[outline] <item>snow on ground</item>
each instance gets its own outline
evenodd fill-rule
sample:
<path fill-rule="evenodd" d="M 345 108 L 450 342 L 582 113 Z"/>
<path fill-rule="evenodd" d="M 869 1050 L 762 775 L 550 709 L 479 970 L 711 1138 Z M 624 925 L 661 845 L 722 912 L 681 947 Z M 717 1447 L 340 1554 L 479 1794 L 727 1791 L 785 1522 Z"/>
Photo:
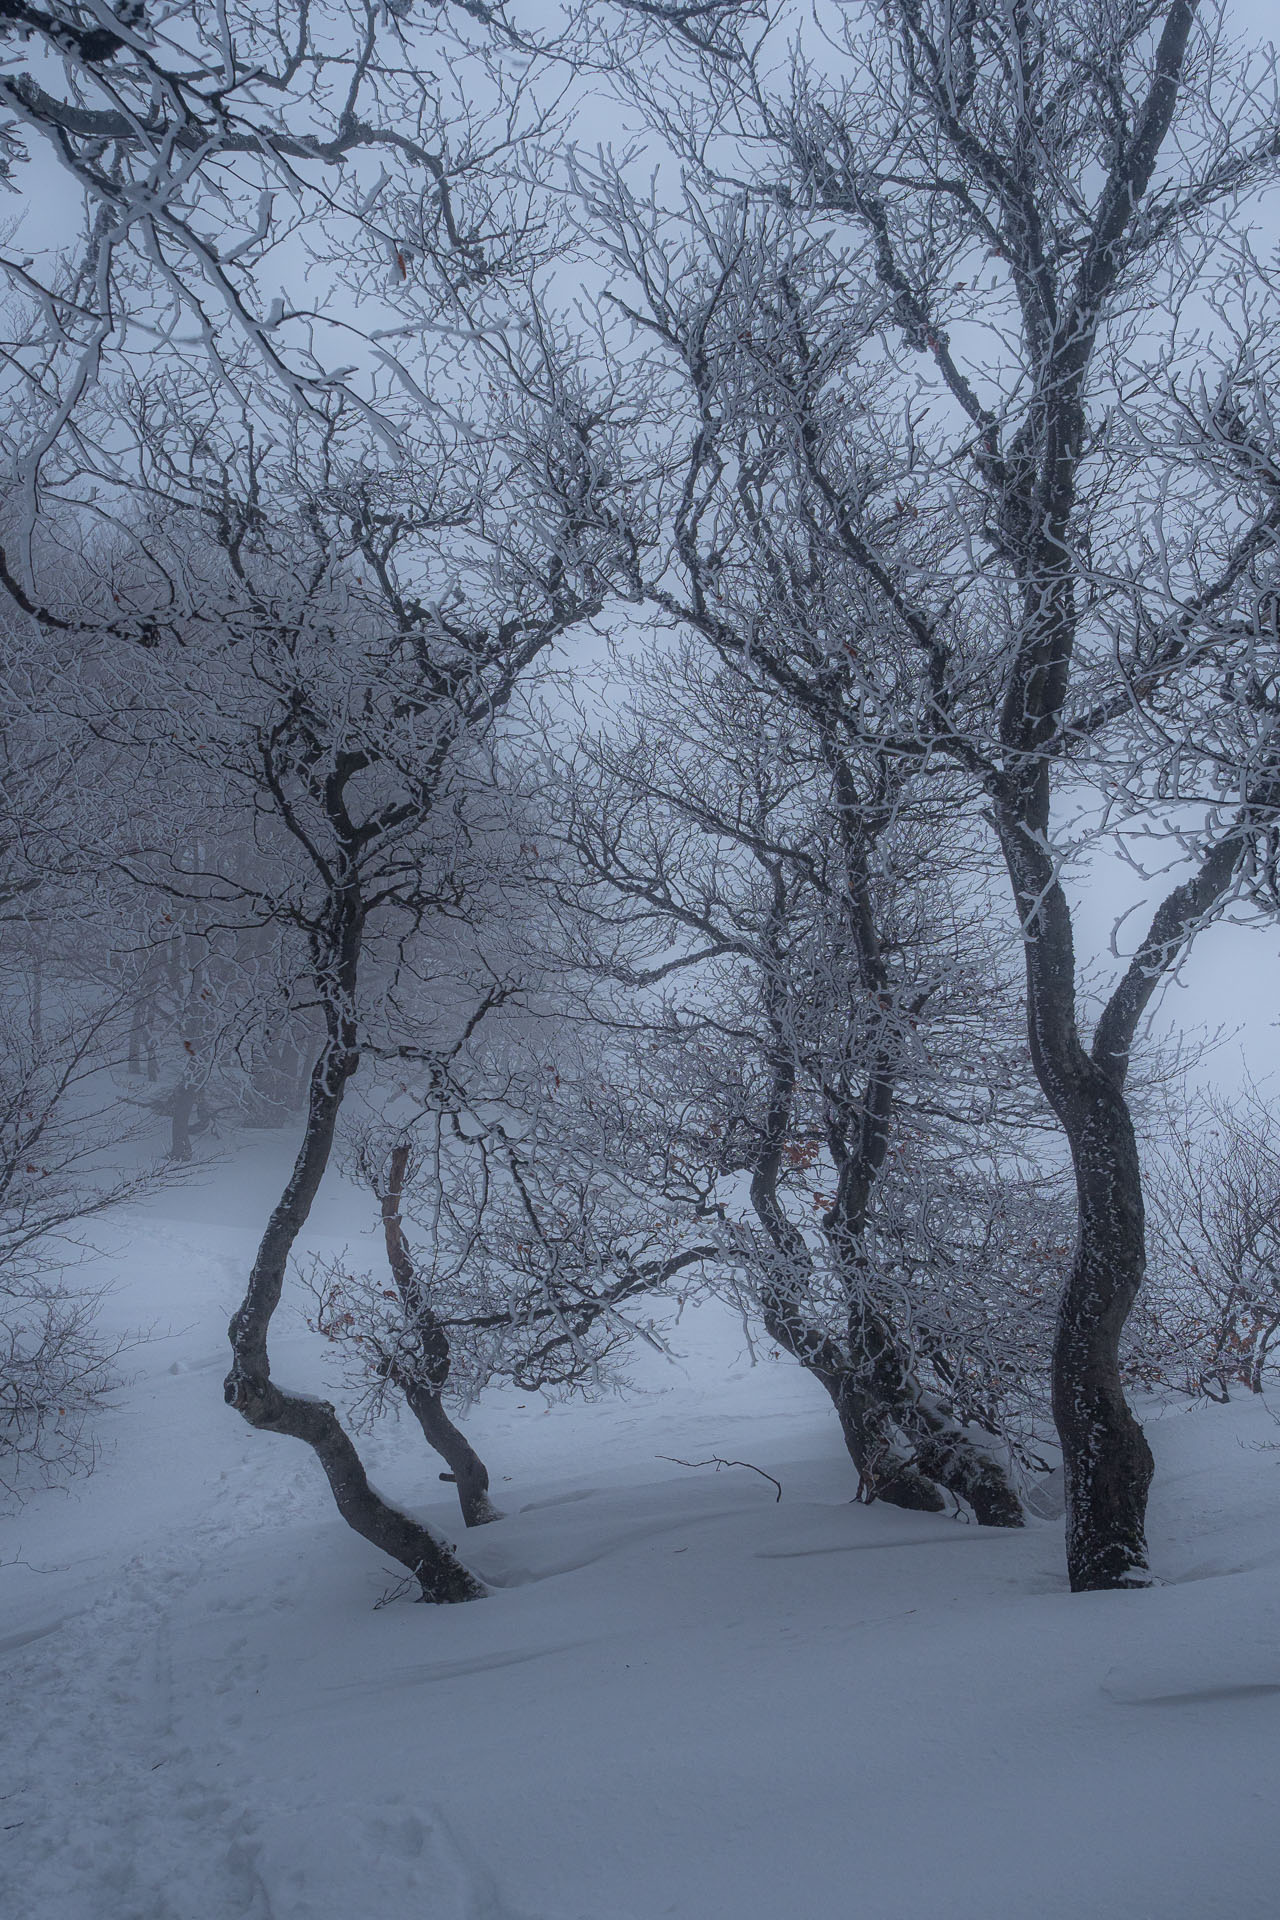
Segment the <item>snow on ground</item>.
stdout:
<path fill-rule="evenodd" d="M 1013 1534 L 851 1503 L 852 1473 L 822 1396 L 785 1359 L 749 1366 L 740 1329 L 717 1311 L 685 1316 L 679 1367 L 646 1355 L 633 1397 L 554 1408 L 510 1392 L 488 1394 L 468 1420 L 508 1518 L 468 1536 L 413 1429 L 388 1423 L 365 1444 L 377 1483 L 442 1525 L 493 1589 L 483 1603 L 444 1609 L 378 1601 L 393 1574 L 335 1518 L 318 1468 L 296 1443 L 252 1432 L 222 1406 L 223 1330 L 280 1164 L 262 1145 L 121 1221 L 117 1321 L 155 1324 L 132 1384 L 102 1423 L 99 1469 L 70 1494 L 41 1494 L 7 1527 L 0 1571 L 0 1662 L 6 1675 L 0 1822 L 0 1910 L 11 1920 L 811 1920 L 1252 1920 L 1280 1912 L 1280 1427 L 1258 1402 L 1168 1410 L 1149 1424 L 1159 1464 L 1151 1527 L 1162 1587 L 1140 1594 L 1068 1595 L 1057 1522 Z M 322 1202 L 316 1243 L 377 1257 L 340 1187 Z M 295 1315 L 275 1343 L 280 1378 L 320 1386 L 317 1346 Z M 685 1470 L 658 1457 L 715 1454 L 752 1460 L 781 1481 L 784 1499 L 750 1471 Z"/>

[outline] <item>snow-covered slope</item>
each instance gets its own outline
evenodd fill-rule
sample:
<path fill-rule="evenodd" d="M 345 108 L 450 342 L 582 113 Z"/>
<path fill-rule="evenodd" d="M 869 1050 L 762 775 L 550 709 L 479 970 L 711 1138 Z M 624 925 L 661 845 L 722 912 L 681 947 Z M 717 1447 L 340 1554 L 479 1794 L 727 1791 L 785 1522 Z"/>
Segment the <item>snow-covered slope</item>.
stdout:
<path fill-rule="evenodd" d="M 99 1470 L 70 1494 L 39 1495 L 7 1529 L 0 1573 L 0 1649 L 6 1686 L 0 1819 L 0 1910 L 11 1920 L 810 1920 L 1178 1920 L 1280 1916 L 1280 1432 L 1260 1403 L 1169 1410 L 1149 1423 L 1159 1465 L 1151 1532 L 1163 1586 L 1143 1594 L 1068 1596 L 1056 1522 L 1013 1534 L 851 1503 L 852 1473 L 823 1398 L 785 1359 L 748 1366 L 740 1328 L 716 1311 L 686 1317 L 679 1367 L 647 1355 L 633 1397 L 551 1409 L 513 1393 L 489 1394 L 468 1420 L 508 1518 L 467 1537 L 414 1428 L 389 1425 L 364 1444 L 378 1483 L 444 1526 L 493 1591 L 470 1607 L 374 1606 L 394 1575 L 335 1518 L 318 1469 L 295 1443 L 251 1432 L 221 1405 L 222 1332 L 277 1170 L 259 1150 L 117 1223 L 120 1321 L 156 1323 L 133 1384 L 102 1423 Z M 320 1386 L 321 1355 L 297 1318 L 275 1343 L 281 1378 Z M 316 1220 L 329 1246 L 358 1241 L 360 1223 L 338 1187 Z M 784 1498 L 753 1472 L 677 1467 L 713 1453 L 752 1461 L 779 1479 Z"/>

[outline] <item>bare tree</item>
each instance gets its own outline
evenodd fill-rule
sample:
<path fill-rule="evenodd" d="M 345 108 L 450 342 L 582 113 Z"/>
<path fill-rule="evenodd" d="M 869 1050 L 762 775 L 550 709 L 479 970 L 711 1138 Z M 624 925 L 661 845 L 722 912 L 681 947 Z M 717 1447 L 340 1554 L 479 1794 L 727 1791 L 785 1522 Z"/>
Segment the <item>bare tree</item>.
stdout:
<path fill-rule="evenodd" d="M 773 684 L 688 644 L 669 655 L 646 654 L 630 678 L 629 719 L 579 743 L 564 830 L 578 873 L 560 884 L 594 929 L 595 965 L 634 994 L 596 1011 L 616 1032 L 626 1097 L 613 1140 L 631 1134 L 631 1179 L 713 1246 L 701 1263 L 755 1303 L 769 1337 L 796 1356 L 832 1398 L 865 1497 L 939 1512 L 957 1494 L 988 1524 L 1020 1524 L 1020 1502 L 1000 1455 L 1033 1407 L 1048 1357 L 1041 1299 L 1053 1273 L 1054 1207 L 1025 1137 L 1045 1121 L 1027 1094 L 1027 1067 L 1008 959 L 985 933 L 991 902 L 975 840 L 945 787 L 919 788 L 910 762 L 886 755 L 875 738 L 838 740 Z"/>
<path fill-rule="evenodd" d="M 103 1333 L 97 1323 L 103 1284 L 81 1272 L 95 1251 L 85 1223 L 153 1188 L 158 1174 L 144 1140 L 151 1127 L 122 1098 L 112 1071 L 124 1063 L 130 994 L 85 952 L 95 946 L 92 892 L 78 857 L 95 801 L 72 717 L 58 709 L 68 660 L 18 616 L 0 625 L 0 957 L 4 969 L 0 999 L 0 1488 L 13 1497 L 92 1465 L 96 1453 L 91 1415 L 120 1377 L 118 1360 L 129 1341 Z"/>
<path fill-rule="evenodd" d="M 128 1337 L 103 1334 L 97 1323 L 104 1287 L 77 1272 L 95 1250 L 85 1238 L 85 1223 L 154 1189 L 159 1174 L 148 1158 L 135 1158 L 144 1128 L 123 1118 L 110 1070 L 118 1063 L 124 1009 L 118 1000 L 64 993 L 37 1018 L 30 994 L 11 979 L 0 1007 L 0 1489 L 18 1499 L 36 1483 L 50 1484 L 92 1466 L 96 1453 L 91 1416 L 121 1379 L 119 1358 L 131 1343 Z"/>
<path fill-rule="evenodd" d="M 559 384 L 556 411 L 535 418 L 523 396 L 501 417 L 494 399 L 485 431 L 420 433 L 414 458 L 391 476 L 378 473 L 366 438 L 349 432 L 340 404 L 318 440 L 304 424 L 272 448 L 239 453 L 209 422 L 171 418 L 167 430 L 187 477 L 119 549 L 101 633 L 98 701 L 87 717 L 95 736 L 147 754 L 176 793 L 197 777 L 205 794 L 220 786 L 223 831 L 204 838 L 198 866 L 189 840 L 176 846 L 136 836 L 119 863 L 153 894 L 200 901 L 230 926 L 272 926 L 289 945 L 296 997 L 322 1029 L 296 1165 L 267 1226 L 232 1333 L 227 1399 L 254 1426 L 304 1439 L 319 1457 L 344 1518 L 413 1573 L 431 1600 L 466 1600 L 482 1590 L 438 1539 L 373 1491 L 333 1406 L 282 1387 L 271 1377 L 267 1337 L 292 1253 L 327 1165 L 346 1088 L 366 1058 L 432 1064 L 454 1012 L 478 1019 L 496 988 L 489 969 L 449 950 L 449 923 L 465 925 L 485 843 L 486 758 L 520 681 L 554 640 L 603 605 L 619 561 L 605 505 L 614 481 L 606 422 L 579 420 L 571 382 Z M 248 836 L 263 856 L 254 871 L 233 855 Z"/>
<path fill-rule="evenodd" d="M 1127 1333 L 1124 1357 L 1126 1377 L 1226 1399 L 1233 1384 L 1261 1393 L 1280 1329 L 1280 1164 L 1273 1107 L 1256 1086 L 1248 1082 L 1236 1095 L 1209 1094 L 1192 1101 L 1166 1125 L 1148 1155 L 1148 1187 L 1152 1240 L 1152 1272 Z"/>
<path fill-rule="evenodd" d="M 505 202 L 523 200 L 506 161 L 542 116 L 516 63 L 501 71 L 496 51 L 515 39 L 503 5 L 367 6 L 347 0 L 293 0 L 269 11 L 243 0 L 210 11 L 193 0 L 162 8 L 64 0 L 37 7 L 15 2 L 0 10 L 0 48 L 22 46 L 21 70 L 0 73 L 7 171 L 17 185 L 30 150 L 40 146 L 85 212 L 82 232 L 63 219 L 46 224 L 32 255 L 11 250 L 2 265 L 18 299 L 6 363 L 21 408 L 10 443 L 30 520 L 47 454 L 92 434 L 84 409 L 96 382 L 149 360 L 153 376 L 176 338 L 186 334 L 221 381 L 243 396 L 264 380 L 298 408 L 321 407 L 335 383 L 358 386 L 353 311 L 330 310 L 303 287 L 278 287 L 280 249 L 300 243 L 312 264 L 353 251 L 379 259 L 386 284 L 416 277 L 420 294 L 447 258 L 447 275 L 491 275 L 500 269 L 513 225 L 528 245 L 532 229 Z M 115 443 L 93 434 L 95 457 L 110 460 Z"/>
<path fill-rule="evenodd" d="M 718 1249 L 639 1175 L 650 1154 L 619 1123 L 627 1101 L 619 1051 L 527 965 L 522 990 L 437 1060 L 427 1096 L 413 1097 L 404 1086 L 379 1103 L 379 1120 L 358 1129 L 348 1154 L 353 1170 L 378 1199 L 393 1286 L 338 1259 L 313 1263 L 314 1325 L 340 1349 L 360 1414 L 371 1418 L 402 1397 L 455 1479 L 467 1525 L 492 1519 L 487 1470 L 443 1409 L 444 1394 L 464 1408 L 495 1378 L 552 1397 L 621 1385 L 628 1353 L 638 1339 L 665 1350 L 664 1296 Z"/>
<path fill-rule="evenodd" d="M 31 590 L 30 541 L 48 461 L 73 447 L 129 473 L 109 420 L 94 419 L 94 388 L 143 368 L 147 379 L 198 357 L 240 402 L 265 382 L 285 405 L 319 412 L 341 387 L 387 440 L 395 440 L 394 413 L 379 404 L 374 375 L 389 366 L 421 392 L 414 342 L 464 289 L 478 300 L 558 251 L 560 227 L 543 186 L 574 79 L 583 68 L 639 56 L 654 39 L 671 36 L 684 51 L 740 58 L 741 0 L 620 0 L 608 8 L 524 9 L 505 0 L 451 0 L 418 8 L 409 0 L 288 0 L 265 10 L 253 0 L 181 0 L 158 8 L 145 0 L 4 0 L 0 7 L 0 179 L 20 191 L 38 154 L 67 193 L 9 239 L 0 270 L 13 295 L 5 326 L 5 376 L 14 406 L 3 442 L 22 513 L 11 524 L 2 565 L 19 595 Z M 318 301 L 313 287 L 322 275 L 331 293 Z M 408 293 L 408 328 L 395 324 Z"/>
<path fill-rule="evenodd" d="M 894 0 L 867 16 L 821 15 L 822 62 L 799 51 L 782 76 L 763 54 L 746 73 L 710 61 L 702 72 L 715 112 L 686 96 L 660 119 L 699 170 L 710 211 L 636 212 L 615 175 L 590 190 L 591 220 L 608 224 L 634 313 L 688 383 L 687 476 L 671 522 L 693 612 L 709 629 L 729 554 L 715 537 L 741 471 L 738 391 L 769 394 L 777 461 L 756 497 L 766 518 L 779 485 L 806 499 L 866 610 L 855 649 L 858 680 L 906 751 L 950 759 L 980 786 L 1003 854 L 1026 957 L 1029 1034 L 1035 1070 L 1070 1144 L 1078 1193 L 1078 1247 L 1059 1311 L 1054 1363 L 1054 1411 L 1066 1459 L 1068 1566 L 1074 1589 L 1141 1585 L 1148 1579 L 1143 1517 L 1153 1462 L 1122 1392 L 1118 1343 L 1145 1268 L 1141 1172 L 1125 1085 L 1136 1034 L 1160 982 L 1243 881 L 1278 804 L 1274 712 L 1255 699 L 1247 751 L 1217 760 L 1217 791 L 1181 844 L 1187 875 L 1165 896 L 1086 1040 L 1080 1029 L 1074 931 L 1062 870 L 1073 849 L 1062 815 L 1087 778 L 1154 802 L 1132 716 L 1159 703 L 1178 717 L 1165 772 L 1196 739 L 1191 710 L 1241 717 L 1232 669 L 1266 688 L 1275 636 L 1254 614 L 1274 561 L 1279 496 L 1258 462 L 1246 493 L 1188 496 L 1189 447 L 1222 446 L 1211 403 L 1187 407 L 1198 351 L 1173 320 L 1153 339 L 1149 315 L 1189 306 L 1242 279 L 1244 307 L 1266 296 L 1267 274 L 1230 235 L 1231 214 L 1274 182 L 1280 153 L 1273 69 L 1228 57 L 1221 20 L 1185 0 L 1121 10 L 1087 3 L 1069 13 Z M 804 651 L 764 629 L 752 635 L 751 659 L 785 686 L 816 675 L 829 651 L 819 630 Z"/>

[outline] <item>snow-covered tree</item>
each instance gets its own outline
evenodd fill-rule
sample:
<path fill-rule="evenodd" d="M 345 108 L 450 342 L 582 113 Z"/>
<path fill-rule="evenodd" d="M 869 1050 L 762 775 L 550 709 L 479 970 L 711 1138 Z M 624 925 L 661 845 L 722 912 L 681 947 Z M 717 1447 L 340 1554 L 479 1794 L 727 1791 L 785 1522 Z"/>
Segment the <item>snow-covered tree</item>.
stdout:
<path fill-rule="evenodd" d="M 684 482 L 671 517 L 683 602 L 709 634 L 734 573 L 726 520 L 752 509 L 785 590 L 795 571 L 836 564 L 862 619 L 859 637 L 753 630 L 749 652 L 757 671 L 810 688 L 851 647 L 860 695 L 906 752 L 965 771 L 984 795 L 1023 940 L 1031 1059 L 1070 1145 L 1079 1201 L 1076 1257 L 1060 1301 L 1053 1367 L 1055 1417 L 1066 1460 L 1068 1563 L 1074 1589 L 1142 1585 L 1148 1576 L 1143 1521 L 1152 1457 L 1123 1394 L 1118 1342 L 1145 1272 L 1142 1182 L 1126 1079 L 1142 1017 L 1197 930 L 1245 885 L 1280 804 L 1273 704 L 1274 626 L 1257 615 L 1273 574 L 1278 508 L 1250 395 L 1237 431 L 1224 428 L 1198 383 L 1236 323 L 1184 327 L 1178 314 L 1259 313 L 1272 295 L 1269 268 L 1232 225 L 1280 170 L 1273 65 L 1232 53 L 1220 15 L 1183 0 L 1127 8 L 1005 9 L 940 0 L 891 0 L 864 13 L 819 13 L 813 41 L 799 22 L 790 60 L 703 64 L 697 83 L 650 110 L 696 174 L 697 199 L 669 210 L 637 204 L 615 173 L 585 183 L 590 225 L 609 234 L 618 295 L 684 382 Z M 1152 916 L 1088 1035 L 1082 1032 L 1073 917 L 1063 876 L 1089 783 L 1138 795 L 1150 831 L 1178 832 L 1184 871 Z M 1207 803 L 1165 811 L 1146 774 L 1151 747 L 1134 715 L 1172 717 L 1163 793 Z M 1223 747 L 1210 793 L 1176 775 L 1210 715 L 1219 715 Z M 775 499 L 804 502 L 814 532 L 808 550 L 769 538 Z M 1204 486 L 1204 453 L 1234 445 L 1236 488 Z"/>
<path fill-rule="evenodd" d="M 1256 1085 L 1248 1081 L 1238 1092 L 1200 1094 L 1166 1120 L 1147 1152 L 1152 1271 L 1126 1333 L 1124 1363 L 1127 1378 L 1226 1399 L 1233 1385 L 1262 1392 L 1280 1330 L 1280 1163 L 1274 1105 Z"/>
<path fill-rule="evenodd" d="M 959 790 L 925 786 L 873 737 L 836 736 L 777 687 L 696 643 L 642 658 L 628 682 L 627 717 L 580 741 L 570 777 L 564 836 L 576 866 L 559 885 L 589 926 L 598 970 L 631 994 L 596 1007 L 614 1038 L 614 1150 L 634 1189 L 704 1243 L 699 1260 L 822 1385 L 834 1404 L 866 1498 L 940 1511 L 958 1494 L 989 1524 L 1020 1523 L 1007 1447 L 1021 1448 L 1045 1402 L 1047 1296 L 1063 1255 L 1061 1206 L 1031 1144 L 1046 1119 L 1031 1096 L 1009 948 L 991 928 L 990 881 Z"/>
<path fill-rule="evenodd" d="M 85 683 L 85 725 L 167 786 L 202 803 L 198 834 L 172 839 L 163 816 L 138 822 L 119 863 L 151 897 L 193 902 L 224 927 L 271 929 L 293 997 L 320 1029 L 297 1165 L 267 1227 L 233 1331 L 227 1398 L 253 1425 L 302 1438 L 315 1449 L 346 1519 L 413 1572 L 433 1600 L 471 1598 L 480 1588 L 431 1534 L 374 1493 L 332 1405 L 284 1389 L 271 1377 L 266 1343 L 289 1260 L 328 1162 L 345 1090 L 366 1059 L 427 1074 L 457 1026 L 479 1018 L 503 986 L 469 931 L 473 907 L 493 886 L 491 758 L 519 684 L 557 637 L 597 611 L 631 564 L 631 548 L 620 547 L 607 503 L 620 485 L 608 419 L 583 417 L 572 375 L 547 364 L 541 406 L 527 393 L 487 400 L 473 430 L 445 422 L 421 428 L 393 471 L 383 471 L 340 399 L 318 436 L 304 418 L 271 444 L 221 436 L 217 422 L 176 413 L 154 424 L 153 458 L 185 467 L 186 485 L 152 490 L 145 519 L 128 526 L 101 592 L 95 681 Z M 92 593 L 75 617 L 81 632 L 95 619 Z"/>

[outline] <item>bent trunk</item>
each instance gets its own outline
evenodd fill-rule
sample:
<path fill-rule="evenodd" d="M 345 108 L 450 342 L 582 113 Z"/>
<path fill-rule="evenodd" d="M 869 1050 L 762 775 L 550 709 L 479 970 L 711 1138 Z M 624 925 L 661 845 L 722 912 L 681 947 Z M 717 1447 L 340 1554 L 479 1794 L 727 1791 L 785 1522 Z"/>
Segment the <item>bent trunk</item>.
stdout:
<path fill-rule="evenodd" d="M 464 1523 L 469 1528 L 493 1522 L 504 1517 L 489 1498 L 489 1475 L 485 1465 L 465 1436 L 453 1423 L 444 1409 L 440 1394 L 407 1382 L 402 1388 L 406 1402 L 417 1419 L 428 1444 L 446 1461 L 450 1471 L 439 1478 L 455 1482 Z"/>
<path fill-rule="evenodd" d="M 390 1154 L 387 1187 L 380 1200 L 388 1260 L 416 1352 L 417 1370 L 392 1362 L 387 1375 L 402 1392 L 429 1445 L 444 1458 L 451 1472 L 440 1477 L 455 1482 L 464 1523 L 472 1528 L 504 1517 L 490 1500 L 488 1468 L 444 1410 L 441 1396 L 452 1364 L 448 1334 L 426 1300 L 403 1230 L 401 1206 L 410 1150 L 403 1141 Z"/>
<path fill-rule="evenodd" d="M 770 1289 L 765 1298 L 765 1329 L 817 1379 L 834 1403 L 847 1449 L 859 1473 L 859 1498 L 923 1512 L 946 1512 L 945 1491 L 966 1501 L 981 1525 L 1018 1528 L 1025 1523 L 1021 1502 L 1006 1472 L 949 1413 L 929 1399 L 916 1382 L 887 1321 L 865 1306 L 851 1317 L 853 1361 L 827 1336 L 807 1325 L 779 1289 Z"/>
<path fill-rule="evenodd" d="M 271 1378 L 267 1339 L 271 1319 L 280 1298 L 289 1256 L 308 1215 L 327 1164 L 346 1082 L 358 1066 L 355 1031 L 347 1017 L 330 1011 L 328 1041 L 311 1075 L 306 1128 L 291 1177 L 267 1224 L 243 1301 L 229 1325 L 233 1362 L 224 1384 L 225 1399 L 254 1427 L 295 1437 L 310 1445 L 326 1475 L 340 1513 L 349 1526 L 404 1567 L 418 1581 L 424 1601 L 451 1603 L 483 1597 L 485 1588 L 428 1529 L 383 1499 L 371 1486 L 357 1452 L 330 1402 L 280 1388 Z M 348 933 L 352 969 L 358 942 L 358 928 Z"/>
<path fill-rule="evenodd" d="M 812 1274 L 812 1254 L 803 1236 L 786 1213 L 777 1192 L 783 1147 L 791 1124 L 795 1078 L 794 1061 L 776 1021 L 772 1081 L 761 1149 L 752 1172 L 750 1196 L 755 1214 L 771 1242 L 778 1278 L 761 1289 L 765 1326 L 770 1335 L 820 1382 L 835 1406 L 845 1443 L 859 1474 L 859 1498 L 926 1512 L 946 1512 L 945 1490 L 968 1501 L 980 1523 L 1007 1527 L 1025 1524 L 1019 1497 L 1003 1468 L 972 1441 L 959 1422 L 929 1404 L 888 1318 L 870 1304 L 855 1271 L 846 1323 L 847 1351 L 807 1321 L 787 1276 Z M 892 1089 L 886 1072 L 877 1090 L 874 1117 L 857 1171 L 866 1197 L 882 1162 Z M 828 1224 L 828 1242 L 848 1273 L 855 1232 L 843 1224 Z M 847 1162 L 839 1176 L 842 1194 L 849 1195 L 855 1180 Z"/>
<path fill-rule="evenodd" d="M 1154 1468 L 1150 1449 L 1124 1395 L 1119 1359 L 1120 1337 L 1145 1273 L 1145 1227 L 1141 1176 L 1135 1133 L 1122 1085 L 1137 1014 L 1117 1023 L 1128 974 L 1099 1021 L 1093 1056 L 1081 1044 L 1076 1021 L 1074 941 L 1069 907 L 1038 819 L 1048 814 L 1044 767 L 1036 769 L 1034 805 L 997 807 L 997 823 L 1022 925 L 1028 988 L 1028 1028 L 1032 1062 L 1042 1089 L 1062 1125 L 1072 1157 L 1078 1197 L 1077 1253 L 1059 1305 L 1052 1360 L 1052 1403 L 1064 1464 L 1068 1573 L 1073 1592 L 1149 1585 L 1145 1528 L 1146 1500 Z"/>

